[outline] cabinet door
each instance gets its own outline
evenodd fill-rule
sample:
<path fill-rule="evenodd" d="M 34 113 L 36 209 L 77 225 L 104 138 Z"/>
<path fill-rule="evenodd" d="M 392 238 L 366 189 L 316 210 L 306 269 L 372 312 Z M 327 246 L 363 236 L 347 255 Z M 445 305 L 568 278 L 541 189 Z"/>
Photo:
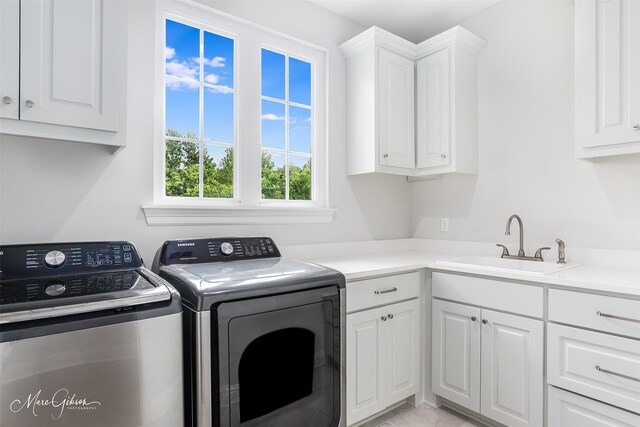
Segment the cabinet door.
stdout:
<path fill-rule="evenodd" d="M 387 399 L 386 406 L 393 404 L 418 392 L 420 381 L 419 365 L 420 353 L 420 320 L 419 300 L 416 299 L 392 305 L 386 307 L 388 312 L 385 324 L 387 335 Z"/>
<path fill-rule="evenodd" d="M 459 404 L 475 412 L 480 412 L 480 322 L 481 310 L 478 308 L 434 299 L 432 303 L 432 359 L 432 385 L 433 393 Z"/>
<path fill-rule="evenodd" d="M 436 52 L 418 61 L 417 68 L 417 167 L 422 168 L 444 166 L 450 163 L 451 149 L 451 121 L 450 104 L 451 100 L 450 89 L 450 50 L 446 48 Z"/>
<path fill-rule="evenodd" d="M 20 116 L 21 120 L 111 131 L 118 131 L 120 97 L 125 96 L 122 75 L 125 64 L 122 39 L 125 35 L 123 7 L 124 2 L 104 0 L 69 0 L 61 1 L 39 0 L 24 0 L 21 6 L 21 45 Z"/>
<path fill-rule="evenodd" d="M 640 141 L 640 70 L 640 2 L 633 0 L 592 0 L 575 2 L 575 73 L 576 143 L 584 148 L 607 146 Z"/>
<path fill-rule="evenodd" d="M 486 416 L 510 427 L 543 426 L 543 359 L 544 349 L 543 344 L 544 326 L 542 321 L 486 310 L 482 310 L 482 358 L 481 413 Z"/>
<path fill-rule="evenodd" d="M 381 165 L 413 169 L 415 165 L 414 116 L 414 61 L 379 47 L 378 56 L 378 128 L 379 160 Z"/>
<path fill-rule="evenodd" d="M 640 415 L 629 412 L 553 387 L 549 387 L 548 394 L 548 427 L 568 427 L 572 426 L 587 427 L 635 427 L 640 426 Z"/>
<path fill-rule="evenodd" d="M 385 357 L 385 340 L 382 316 L 384 315 L 380 308 L 365 311 L 348 315 L 347 320 L 346 341 L 347 347 L 346 351 L 347 365 L 347 424 L 350 425 L 385 409 L 384 377 Z"/>
<path fill-rule="evenodd" d="M 0 110 L 0 117 L 5 118 L 18 119 L 19 93 L 19 29 L 20 5 L 19 0 L 2 0 L 0 3 Z"/>

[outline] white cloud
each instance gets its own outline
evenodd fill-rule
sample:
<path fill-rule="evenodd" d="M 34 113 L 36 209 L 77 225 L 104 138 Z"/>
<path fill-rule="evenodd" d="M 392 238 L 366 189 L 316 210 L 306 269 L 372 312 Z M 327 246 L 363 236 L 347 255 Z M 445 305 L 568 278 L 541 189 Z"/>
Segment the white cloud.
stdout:
<path fill-rule="evenodd" d="M 215 68 L 224 67 L 225 67 L 225 64 L 226 58 L 217 56 L 211 59 L 204 58 L 203 62 L 204 62 L 205 65 L 208 65 Z"/>
<path fill-rule="evenodd" d="M 167 74 L 172 76 L 189 79 L 197 80 L 197 76 L 198 72 L 197 68 L 190 67 L 189 65 L 176 61 L 171 61 L 166 64 L 166 68 Z"/>
<path fill-rule="evenodd" d="M 230 91 L 233 89 L 228 86 L 224 86 L 210 87 L 206 87 L 206 90 L 211 93 L 216 93 L 229 94 L 233 93 Z"/>
<path fill-rule="evenodd" d="M 218 75 L 214 74 L 207 74 L 204 79 L 205 82 L 210 84 L 214 84 L 214 85 L 218 83 L 220 78 Z"/>
<path fill-rule="evenodd" d="M 183 88 L 192 89 L 197 89 L 198 85 L 196 82 L 189 82 L 175 79 L 167 78 L 166 81 L 166 86 L 171 89 L 174 90 L 179 90 Z"/>
<path fill-rule="evenodd" d="M 285 117 L 279 116 L 278 115 L 269 113 L 270 114 L 263 114 L 261 117 L 261 119 L 265 120 L 276 121 L 281 120 L 285 120 Z"/>
<path fill-rule="evenodd" d="M 218 56 L 215 57 L 211 59 L 206 58 L 203 58 L 203 63 L 206 65 L 216 68 L 225 67 L 225 64 L 226 58 Z M 200 58 L 198 57 L 192 57 L 191 59 L 194 63 L 199 64 L 200 64 Z"/>
<path fill-rule="evenodd" d="M 166 46 L 165 49 L 165 58 L 167 59 L 171 59 L 175 57 L 175 49 L 168 46 Z"/>

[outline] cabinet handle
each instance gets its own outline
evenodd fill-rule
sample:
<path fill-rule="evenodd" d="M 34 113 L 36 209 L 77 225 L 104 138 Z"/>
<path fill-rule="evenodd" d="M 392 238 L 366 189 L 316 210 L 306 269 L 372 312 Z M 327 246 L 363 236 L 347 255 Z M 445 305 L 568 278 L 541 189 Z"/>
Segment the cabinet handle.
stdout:
<path fill-rule="evenodd" d="M 633 128 L 634 131 L 640 131 L 640 125 L 634 125 Z"/>
<path fill-rule="evenodd" d="M 373 292 L 377 295 L 389 293 L 398 291 L 397 290 L 397 287 L 394 287 L 392 288 L 380 290 L 376 290 Z"/>
<path fill-rule="evenodd" d="M 386 321 L 387 319 L 387 317 L 386 316 L 382 316 L 381 319 L 382 321 Z"/>
<path fill-rule="evenodd" d="M 487 324 L 488 322 L 488 320 L 487 319 L 483 319 L 482 322 L 482 324 Z"/>
<path fill-rule="evenodd" d="M 640 320 L 627 317 L 620 316 L 604 313 L 597 311 L 596 314 L 601 317 L 610 318 L 620 320 L 637 323 L 640 323 Z"/>
<path fill-rule="evenodd" d="M 475 321 L 474 322 L 478 319 L 477 318 L 476 316 L 472 316 L 470 317 L 471 321 Z"/>
<path fill-rule="evenodd" d="M 388 314 L 388 318 L 391 319 L 395 318 L 394 317 L 394 315 L 392 314 Z"/>
<path fill-rule="evenodd" d="M 598 371 L 607 374 L 612 375 L 626 379 L 638 382 L 640 382 L 640 379 L 623 374 L 612 371 L 602 368 L 598 365 L 596 365 L 595 368 Z"/>
<path fill-rule="evenodd" d="M 3 103 L 6 104 L 11 104 L 13 101 L 11 97 L 9 96 L 4 96 L 2 99 Z"/>
<path fill-rule="evenodd" d="M 30 100 L 26 100 L 25 103 L 26 107 L 31 108 L 35 105 L 34 101 Z"/>
<path fill-rule="evenodd" d="M 387 153 L 383 154 L 384 159 L 385 158 L 388 158 L 389 157 L 388 153 Z"/>
<path fill-rule="evenodd" d="M 446 154 L 441 154 L 441 158 L 444 159 L 446 158 Z"/>

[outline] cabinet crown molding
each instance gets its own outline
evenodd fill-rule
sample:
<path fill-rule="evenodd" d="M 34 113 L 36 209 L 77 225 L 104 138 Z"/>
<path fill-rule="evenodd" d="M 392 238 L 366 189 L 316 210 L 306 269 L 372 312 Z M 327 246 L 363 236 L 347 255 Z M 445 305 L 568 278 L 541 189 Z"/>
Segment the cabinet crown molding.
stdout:
<path fill-rule="evenodd" d="M 378 27 L 372 25 L 372 27 L 340 45 L 339 48 L 344 55 L 348 57 L 364 49 L 371 48 L 375 46 L 381 46 L 401 54 L 412 60 L 416 60 L 448 46 L 457 45 L 466 48 L 477 55 L 487 44 L 484 40 L 460 26 L 456 26 L 446 31 L 417 44 L 411 42 Z"/>
<path fill-rule="evenodd" d="M 339 48 L 346 57 L 350 56 L 365 48 L 370 48 L 377 45 L 385 47 L 414 59 L 416 45 L 415 44 L 376 26 L 373 26 L 368 29 L 340 45 Z"/>
<path fill-rule="evenodd" d="M 475 54 L 479 54 L 487 44 L 486 41 L 460 26 L 456 26 L 448 30 L 424 41 L 415 46 L 415 59 L 418 59 L 448 46 L 457 45 L 467 49 Z"/>

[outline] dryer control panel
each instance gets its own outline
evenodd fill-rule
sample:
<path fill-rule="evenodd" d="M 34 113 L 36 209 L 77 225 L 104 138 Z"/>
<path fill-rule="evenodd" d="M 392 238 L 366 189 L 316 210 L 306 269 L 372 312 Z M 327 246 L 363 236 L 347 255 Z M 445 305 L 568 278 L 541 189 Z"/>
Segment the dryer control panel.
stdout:
<path fill-rule="evenodd" d="M 257 259 L 281 257 L 280 252 L 271 238 L 267 237 L 228 237 L 226 238 L 192 239 L 166 241 L 161 250 L 160 261 L 162 265 L 181 264 L 189 264 Z"/>

